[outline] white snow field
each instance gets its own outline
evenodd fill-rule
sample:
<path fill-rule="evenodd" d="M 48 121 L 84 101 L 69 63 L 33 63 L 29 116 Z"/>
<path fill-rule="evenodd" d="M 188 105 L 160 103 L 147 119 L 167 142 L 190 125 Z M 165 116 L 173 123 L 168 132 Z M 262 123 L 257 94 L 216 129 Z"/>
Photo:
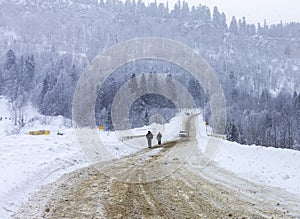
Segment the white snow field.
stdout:
<path fill-rule="evenodd" d="M 7 117 L 0 122 L 0 219 L 10 218 L 18 209 L 23 203 L 29 201 L 31 195 L 39 190 L 42 186 L 55 181 L 62 175 L 82 167 L 88 166 L 89 162 L 82 153 L 73 130 L 70 126 L 70 121 L 61 117 L 47 117 L 39 115 L 38 112 L 31 107 L 26 108 L 26 120 L 30 121 L 25 127 L 21 129 L 19 134 L 11 134 L 15 133 L 11 118 L 11 109 L 8 102 L 5 98 L 0 97 L 0 117 Z M 218 153 L 213 160 L 217 165 L 239 176 L 258 183 L 283 188 L 290 192 L 300 196 L 300 152 L 292 150 L 269 148 L 257 146 L 246 146 L 226 141 L 224 141 Z M 146 140 L 142 138 L 138 138 L 127 142 L 120 142 L 118 133 L 112 132 L 98 132 L 102 140 L 108 147 L 115 158 L 119 158 L 135 152 L 146 147 Z M 149 128 L 152 132 L 163 131 L 163 142 L 177 137 L 180 130 L 183 116 L 181 115 L 171 120 L 170 124 L 164 126 L 154 125 L 133 130 L 136 135 L 142 135 L 146 133 Z M 200 115 L 197 122 L 199 128 L 198 135 L 199 149 L 203 151 L 208 140 L 205 129 L 205 125 Z M 51 135 L 35 136 L 28 135 L 28 130 L 40 130 L 42 129 L 50 129 Z M 56 134 L 58 130 L 65 134 L 61 136 Z M 141 147 L 135 147 L 130 144 L 136 145 L 138 142 Z"/>
<path fill-rule="evenodd" d="M 261 184 L 281 188 L 300 197 L 300 151 L 285 149 L 252 145 L 243 145 L 233 142 L 222 140 L 222 143 L 216 155 L 213 159 L 213 162 L 218 166 L 248 180 Z M 200 115 L 197 123 L 199 124 L 198 129 L 197 138 L 200 150 L 203 152 L 207 144 L 208 138 L 206 134 L 205 125 Z M 210 132 L 209 128 L 208 132 Z"/>

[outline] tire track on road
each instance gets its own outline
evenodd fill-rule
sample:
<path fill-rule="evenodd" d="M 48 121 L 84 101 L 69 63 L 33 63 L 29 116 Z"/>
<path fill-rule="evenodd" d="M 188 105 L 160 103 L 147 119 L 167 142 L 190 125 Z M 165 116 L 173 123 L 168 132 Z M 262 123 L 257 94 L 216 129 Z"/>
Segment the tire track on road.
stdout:
<path fill-rule="evenodd" d="M 193 153 L 193 149 L 197 149 L 197 143 L 195 139 L 195 127 L 191 126 L 192 118 L 187 120 L 191 137 L 167 143 L 156 153 L 152 153 L 149 148 L 127 157 L 109 162 L 100 162 L 65 175 L 55 183 L 44 188 L 15 218 L 32 218 L 25 216 L 37 211 L 40 218 L 148 218 L 223 218 L 254 218 L 258 219 L 265 218 L 296 218 L 297 212 L 294 205 L 290 207 L 286 205 L 274 207 L 270 198 L 263 196 L 267 195 L 276 198 L 277 193 L 272 189 L 247 182 L 211 164 L 206 169 L 201 169 L 194 165 L 190 165 L 187 160 L 191 154 L 196 160 L 202 158 L 201 154 Z M 252 189 L 258 194 L 257 199 L 253 197 Z M 44 204 L 40 205 L 39 201 L 45 199 Z M 287 197 L 279 197 L 283 202 Z M 258 191 L 265 189 L 269 192 Z M 296 211 L 291 213 L 288 211 Z"/>

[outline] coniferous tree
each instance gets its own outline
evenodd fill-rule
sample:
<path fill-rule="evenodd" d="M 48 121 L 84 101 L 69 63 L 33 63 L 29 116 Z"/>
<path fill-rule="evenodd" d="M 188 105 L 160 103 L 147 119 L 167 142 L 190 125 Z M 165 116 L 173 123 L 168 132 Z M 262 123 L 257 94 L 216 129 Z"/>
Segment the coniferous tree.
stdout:
<path fill-rule="evenodd" d="M 7 52 L 6 57 L 6 61 L 4 67 L 2 78 L 3 78 L 3 93 L 6 95 L 10 98 L 12 102 L 16 100 L 18 92 L 19 84 L 19 80 L 20 74 L 19 76 L 19 71 L 15 54 L 13 50 L 11 49 Z"/>
<path fill-rule="evenodd" d="M 159 82 L 158 76 L 155 72 L 153 75 L 153 90 L 156 91 L 158 92 L 156 93 L 160 93 L 161 89 L 160 80 Z"/>
<path fill-rule="evenodd" d="M 239 33 L 238 32 L 238 28 L 237 23 L 235 16 L 233 16 L 231 22 L 230 21 L 229 31 L 235 34 Z"/>
<path fill-rule="evenodd" d="M 223 30 L 223 31 L 227 32 L 228 30 L 227 21 L 225 13 L 223 12 L 221 15 L 220 25 Z"/>
<path fill-rule="evenodd" d="M 136 78 L 136 74 L 134 73 L 132 73 L 130 77 L 130 79 L 128 83 L 128 88 L 131 93 L 135 93 L 135 95 L 138 91 L 138 84 Z"/>
<path fill-rule="evenodd" d="M 239 31 L 240 33 L 245 35 L 246 33 L 247 35 L 247 28 L 246 19 L 244 16 L 241 21 L 240 19 L 239 22 Z"/>
<path fill-rule="evenodd" d="M 217 7 L 215 6 L 213 10 L 213 22 L 216 24 L 221 26 L 222 22 L 222 20 L 220 12 L 219 12 Z"/>
<path fill-rule="evenodd" d="M 203 6 L 204 8 L 204 19 L 202 19 L 206 22 L 210 22 L 211 20 L 211 13 L 209 8 L 205 6 Z"/>
<path fill-rule="evenodd" d="M 146 110 L 145 113 L 144 123 L 147 127 L 149 124 L 150 116 L 148 110 Z"/>
<path fill-rule="evenodd" d="M 145 74 L 142 74 L 142 75 L 139 88 L 141 94 L 142 93 L 147 93 L 147 89 L 148 91 L 147 87 L 147 83 Z"/>
<path fill-rule="evenodd" d="M 165 84 L 168 95 L 170 96 L 172 101 L 175 102 L 177 101 L 177 92 L 174 80 L 175 80 L 170 73 L 166 75 Z"/>
<path fill-rule="evenodd" d="M 35 64 L 34 60 L 33 55 L 32 55 L 27 57 L 26 56 L 25 61 L 23 56 L 21 56 L 18 67 L 19 76 L 18 79 L 18 96 L 21 95 L 23 100 L 24 100 L 24 103 L 29 101 L 30 96 L 33 88 L 34 79 L 35 71 Z"/>
<path fill-rule="evenodd" d="M 239 138 L 239 136 L 237 128 L 235 124 L 233 123 L 235 122 L 230 122 L 229 124 L 227 138 L 230 141 L 238 142 Z"/>
<path fill-rule="evenodd" d="M 108 111 L 107 112 L 106 123 L 105 121 L 106 126 L 106 130 L 111 131 L 113 130 L 113 125 L 111 115 L 111 105 L 110 105 Z"/>
<path fill-rule="evenodd" d="M 42 89 L 40 95 L 39 105 L 39 109 L 42 114 L 46 114 L 46 110 L 47 106 L 45 104 L 44 99 L 47 92 L 49 91 L 50 87 L 50 78 L 49 74 L 47 74 L 43 81 L 42 85 Z"/>

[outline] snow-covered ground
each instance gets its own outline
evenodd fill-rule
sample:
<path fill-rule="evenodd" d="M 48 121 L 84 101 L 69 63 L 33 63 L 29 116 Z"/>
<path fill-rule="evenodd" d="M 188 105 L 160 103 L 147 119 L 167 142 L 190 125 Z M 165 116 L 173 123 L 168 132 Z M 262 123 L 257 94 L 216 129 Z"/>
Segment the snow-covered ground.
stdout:
<path fill-rule="evenodd" d="M 0 122 L 0 210 L 0 218 L 9 218 L 12 213 L 16 211 L 23 202 L 27 201 L 30 195 L 38 190 L 41 186 L 54 181 L 60 176 L 65 173 L 88 164 L 83 155 L 81 154 L 72 130 L 64 128 L 64 124 L 69 121 L 61 117 L 45 117 L 38 114 L 34 108 L 30 107 L 26 107 L 25 112 L 25 119 L 29 122 L 23 129 L 19 130 L 19 134 L 13 134 L 17 130 L 13 124 L 13 117 L 10 105 L 5 98 L 0 97 L 0 116 L 2 119 Z M 38 136 L 27 135 L 29 130 L 40 130 L 45 129 L 52 131 L 50 135 Z M 65 132 L 63 136 L 55 135 L 58 130 Z"/>
<path fill-rule="evenodd" d="M 250 146 L 222 140 L 222 144 L 213 160 L 216 164 L 216 165 L 233 173 L 241 177 L 257 183 L 284 189 L 293 194 L 300 196 L 300 151 L 258 146 L 254 145 Z M 206 134 L 205 125 L 201 116 L 199 116 L 197 123 L 198 124 L 197 138 L 201 152 L 204 151 L 207 144 L 208 138 Z M 210 133 L 211 129 L 208 129 L 208 133 Z"/>
<path fill-rule="evenodd" d="M 40 115 L 33 107 L 26 107 L 25 111 L 27 123 L 25 127 L 19 130 L 19 134 L 12 134 L 17 131 L 13 125 L 13 117 L 10 105 L 5 98 L 0 97 L 0 115 L 1 119 L 0 124 L 0 219 L 9 218 L 24 202 L 28 201 L 31 195 L 39 190 L 42 186 L 55 181 L 62 175 L 90 164 L 82 153 L 74 131 L 70 126 L 71 122 L 61 117 L 48 117 Z M 118 133 L 101 131 L 99 134 L 103 143 L 107 145 L 114 158 L 119 158 L 130 154 L 147 147 L 146 138 L 138 138 L 133 140 L 121 142 Z M 176 136 L 181 126 L 181 117 L 175 117 L 169 124 L 161 125 L 154 124 L 150 126 L 132 130 L 135 135 L 145 135 L 148 129 L 154 132 L 162 131 L 163 135 L 163 142 L 172 139 Z M 50 130 L 51 135 L 42 135 L 32 136 L 27 133 L 32 130 Z M 56 135 L 58 131 L 64 135 Z"/>
<path fill-rule="evenodd" d="M 44 185 L 55 181 L 63 174 L 88 165 L 90 164 L 82 153 L 76 138 L 74 131 L 70 126 L 70 121 L 61 117 L 47 117 L 39 115 L 37 111 L 31 107 L 27 107 L 26 112 L 28 124 L 21 130 L 19 134 L 14 134 L 14 128 L 12 121 L 11 109 L 7 100 L 2 97 L 0 99 L 0 118 L 1 116 L 0 126 L 0 219 L 10 218 L 11 215 L 18 210 L 19 206 L 30 199 L 30 195 L 36 192 Z M 217 165 L 244 178 L 251 180 L 255 182 L 282 188 L 295 194 L 300 195 L 300 152 L 292 150 L 269 148 L 257 146 L 246 146 L 226 141 L 224 141 L 218 153 L 213 160 Z M 119 158 L 135 152 L 146 147 L 146 142 L 145 138 L 139 138 L 132 140 L 120 142 L 120 133 L 110 132 L 99 132 L 101 139 L 108 147 L 114 158 Z M 157 124 L 133 130 L 131 131 L 136 135 L 144 135 L 149 129 L 156 133 L 160 130 L 163 134 L 163 142 L 176 138 L 184 118 L 184 112 L 179 116 L 172 119 L 170 123 L 163 126 Z M 204 150 L 208 140 L 203 120 L 200 115 L 197 122 L 198 132 L 198 140 L 200 150 Z M 41 129 L 49 129 L 52 134 L 43 136 L 34 136 L 28 135 L 28 130 L 39 130 Z M 56 135 L 58 130 L 65 135 Z"/>

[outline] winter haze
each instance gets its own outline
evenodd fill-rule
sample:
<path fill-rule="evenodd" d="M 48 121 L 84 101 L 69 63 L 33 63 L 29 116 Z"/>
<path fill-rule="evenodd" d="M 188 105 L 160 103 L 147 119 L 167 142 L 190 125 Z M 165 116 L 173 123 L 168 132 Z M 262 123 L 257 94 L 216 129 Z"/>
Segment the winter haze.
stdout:
<path fill-rule="evenodd" d="M 0 0 L 0 218 L 76 218 L 299 218 L 300 214 L 300 52 L 300 18 L 297 10 L 299 3 L 295 1 L 237 1 L 231 0 L 173 1 L 163 4 L 159 1 L 144 2 L 140 0 Z M 156 54 L 159 58 L 132 59 L 135 54 Z M 223 119 L 225 132 L 219 132 L 215 111 Z M 196 66 L 200 77 L 188 70 Z M 162 135 L 162 144 L 158 144 L 157 135 L 160 131 Z M 125 47 L 131 42 L 138 42 L 136 47 Z M 145 139 L 148 131 L 152 132 L 153 138 Z M 106 54 L 100 59 L 94 59 L 100 54 Z M 127 58 L 128 62 L 116 65 Z M 104 72 L 112 71 L 104 78 Z M 161 41 L 169 43 L 154 44 Z"/>

